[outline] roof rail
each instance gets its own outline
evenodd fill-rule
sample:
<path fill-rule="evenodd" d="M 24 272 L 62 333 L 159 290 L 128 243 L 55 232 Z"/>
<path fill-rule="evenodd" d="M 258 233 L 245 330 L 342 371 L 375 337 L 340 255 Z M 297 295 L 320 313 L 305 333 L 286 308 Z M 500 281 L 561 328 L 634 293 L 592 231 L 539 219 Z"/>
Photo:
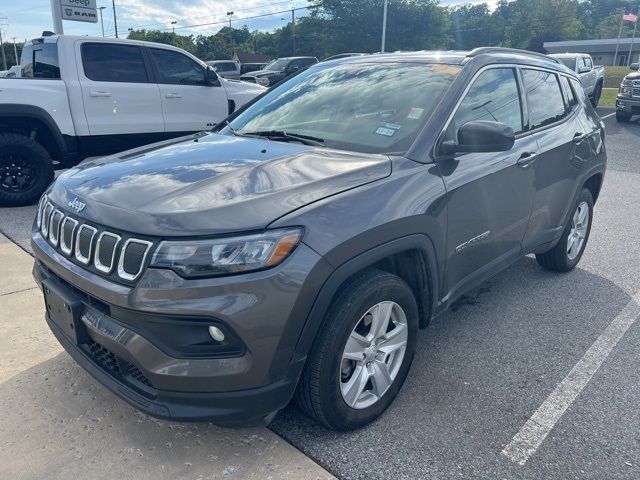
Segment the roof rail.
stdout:
<path fill-rule="evenodd" d="M 558 63 L 559 61 L 545 54 L 526 50 L 512 48 L 500 47 L 479 47 L 474 49 L 467 54 L 467 57 L 475 57 L 482 54 L 495 53 L 507 53 L 523 55 L 541 58 Z"/>

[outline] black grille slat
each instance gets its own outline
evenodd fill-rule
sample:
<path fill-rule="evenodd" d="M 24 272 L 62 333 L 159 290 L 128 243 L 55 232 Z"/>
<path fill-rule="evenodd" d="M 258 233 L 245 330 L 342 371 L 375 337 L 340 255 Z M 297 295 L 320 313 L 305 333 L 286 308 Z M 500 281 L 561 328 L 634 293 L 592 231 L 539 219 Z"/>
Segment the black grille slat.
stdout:
<path fill-rule="evenodd" d="M 49 237 L 54 246 L 58 244 L 59 240 L 60 226 L 64 216 L 59 210 L 55 210 L 50 218 Z"/>
<path fill-rule="evenodd" d="M 78 224 L 77 221 L 69 217 L 68 217 L 63 221 L 60 236 L 60 247 L 63 252 L 68 255 L 72 252 L 73 248 L 74 236 L 75 230 Z"/>
<path fill-rule="evenodd" d="M 147 248 L 147 246 L 139 243 L 131 242 L 128 246 L 124 254 L 123 268 L 125 272 L 131 275 L 135 275 L 138 271 L 143 258 Z"/>
<path fill-rule="evenodd" d="M 78 240 L 77 242 L 78 252 L 84 259 L 89 259 L 92 249 L 92 241 L 95 234 L 95 231 L 89 228 L 82 228 L 78 234 Z"/>

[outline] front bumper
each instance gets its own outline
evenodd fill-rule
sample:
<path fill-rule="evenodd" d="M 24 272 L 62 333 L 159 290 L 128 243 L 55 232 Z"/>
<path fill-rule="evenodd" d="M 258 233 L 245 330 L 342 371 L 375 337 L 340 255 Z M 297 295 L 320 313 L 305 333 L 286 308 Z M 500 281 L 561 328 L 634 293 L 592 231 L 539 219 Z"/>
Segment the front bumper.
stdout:
<path fill-rule="evenodd" d="M 624 112 L 633 115 L 640 115 L 640 99 L 637 99 L 629 97 L 623 97 L 618 95 L 616 102 L 616 110 Z"/>
<path fill-rule="evenodd" d="M 222 425 L 255 424 L 285 406 L 291 399 L 306 357 L 293 352 L 307 316 L 299 316 L 301 298 L 307 290 L 317 291 L 317 266 L 324 272 L 325 263 L 317 253 L 302 244 L 284 264 L 271 270 L 226 278 L 185 280 L 168 270 L 148 269 L 135 286 L 129 287 L 113 283 L 72 263 L 54 249 L 36 231 L 31 238 L 35 257 L 34 276 L 39 285 L 55 285 L 80 304 L 83 339 L 70 337 L 47 314 L 47 322 L 58 340 L 77 362 L 109 389 L 140 410 L 154 416 L 184 421 L 210 420 Z M 211 323 L 219 325 L 238 339 L 241 347 L 222 352 L 192 351 L 188 349 L 190 338 L 184 331 L 205 331 Z"/>

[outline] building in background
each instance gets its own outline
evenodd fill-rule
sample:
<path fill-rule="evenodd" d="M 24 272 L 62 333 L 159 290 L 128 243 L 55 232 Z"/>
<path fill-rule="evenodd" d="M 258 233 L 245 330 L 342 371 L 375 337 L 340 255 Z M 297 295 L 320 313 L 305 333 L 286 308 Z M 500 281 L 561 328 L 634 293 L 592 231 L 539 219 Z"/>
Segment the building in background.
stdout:
<path fill-rule="evenodd" d="M 609 65 L 626 66 L 631 63 L 640 61 L 640 38 L 635 38 L 632 45 L 632 38 L 620 38 L 616 56 L 616 47 L 618 43 L 618 38 L 613 38 L 609 39 L 585 40 L 550 42 L 544 42 L 543 46 L 547 53 L 587 53 L 591 55 L 596 65 Z M 631 61 L 629 61 L 630 49 L 631 47 Z"/>

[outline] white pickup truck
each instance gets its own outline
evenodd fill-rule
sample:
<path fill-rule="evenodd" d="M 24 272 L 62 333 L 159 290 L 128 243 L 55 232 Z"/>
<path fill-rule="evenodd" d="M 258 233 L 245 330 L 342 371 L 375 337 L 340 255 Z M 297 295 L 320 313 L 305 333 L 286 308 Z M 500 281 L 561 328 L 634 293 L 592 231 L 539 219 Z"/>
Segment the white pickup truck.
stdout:
<path fill-rule="evenodd" d="M 592 58 L 589 54 L 577 53 L 550 54 L 549 56 L 555 59 L 577 73 L 584 90 L 590 99 L 593 106 L 596 107 L 601 96 L 605 78 L 605 71 L 604 66 L 594 66 Z"/>
<path fill-rule="evenodd" d="M 74 36 L 61 36 L 46 32 L 41 37 L 26 43 L 22 51 L 20 78 L 0 79 L 0 206 L 24 205 L 35 202 L 53 178 L 54 169 L 72 166 L 88 156 L 105 155 L 151 143 L 210 129 L 238 108 L 265 90 L 262 86 L 226 80 L 194 56 L 180 49 L 168 45 L 137 41 Z"/>

